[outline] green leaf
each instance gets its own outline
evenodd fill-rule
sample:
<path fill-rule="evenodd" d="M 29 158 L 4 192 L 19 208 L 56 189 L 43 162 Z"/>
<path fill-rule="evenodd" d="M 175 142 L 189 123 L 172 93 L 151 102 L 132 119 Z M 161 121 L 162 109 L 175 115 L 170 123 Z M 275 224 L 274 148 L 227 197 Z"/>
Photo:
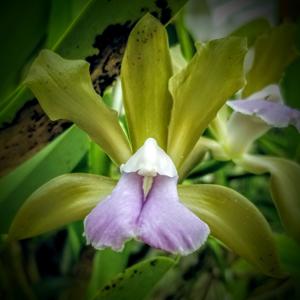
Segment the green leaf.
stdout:
<path fill-rule="evenodd" d="M 280 86 L 282 94 L 284 99 L 287 104 L 288 105 L 295 108 L 300 109 L 300 91 L 299 87 L 300 69 L 300 60 L 299 58 L 294 61 L 286 68 L 281 81 L 280 82 Z"/>
<path fill-rule="evenodd" d="M 89 71 L 89 64 L 81 60 L 67 60 L 48 50 L 43 50 L 33 63 L 26 79 L 25 84 L 29 86 L 38 99 L 43 109 L 52 120 L 65 119 L 72 121 L 82 129 L 88 133 L 117 164 L 120 164 L 127 161 L 131 154 L 131 150 L 126 137 L 118 121 L 117 113 L 106 106 L 102 99 L 95 91 L 92 84 Z"/>
<path fill-rule="evenodd" d="M 176 15 L 175 23 L 175 27 L 176 33 L 180 47 L 182 51 L 183 57 L 188 61 L 190 61 L 195 53 L 196 50 L 195 47 L 193 39 L 189 33 L 186 27 L 185 22 L 185 17 L 186 11 L 187 10 L 183 9 Z"/>
<path fill-rule="evenodd" d="M 245 169 L 255 174 L 270 173 L 271 176 L 270 181 L 271 195 L 280 216 L 282 223 L 289 234 L 300 242 L 300 187 L 299 183 L 300 173 L 300 166 L 296 163 L 290 160 L 276 157 L 272 157 L 255 155 L 245 155 L 242 160 L 235 161 Z"/>
<path fill-rule="evenodd" d="M 243 25 L 237 29 L 233 31 L 230 35 L 233 36 L 246 37 L 248 42 L 248 47 L 251 47 L 259 36 L 267 31 L 269 31 L 271 27 L 270 24 L 267 19 L 263 18 L 257 18 Z"/>
<path fill-rule="evenodd" d="M 110 281 L 120 273 L 124 271 L 126 267 L 129 257 L 133 250 L 141 245 L 134 241 L 129 241 L 131 242 L 127 242 L 122 252 L 117 252 L 110 249 L 105 249 L 100 251 L 96 251 L 93 262 L 93 270 L 87 291 L 87 299 L 93 299 L 99 290 L 99 289 L 103 288 L 106 283 Z"/>
<path fill-rule="evenodd" d="M 297 278 L 300 278 L 300 248 L 299 244 L 285 235 L 281 234 L 276 234 L 275 237 L 276 244 L 278 249 L 279 256 L 284 269 L 288 272 L 299 277 Z"/>
<path fill-rule="evenodd" d="M 67 28 L 71 25 L 71 23 L 80 13 L 84 7 L 90 0 L 63 0 L 65 1 L 57 0 L 51 0 L 51 11 L 49 19 L 48 28 L 48 32 L 46 44 L 46 47 L 49 48 L 53 47 L 60 38 L 65 32 Z"/>
<path fill-rule="evenodd" d="M 86 152 L 88 147 L 88 137 L 80 130 L 74 126 L 68 130 L 49 145 L 39 152 L 32 158 L 28 160 L 6 176 L 0 179 L 0 233 L 8 232 L 7 231 L 14 216 L 21 205 L 30 194 L 41 185 L 54 177 L 71 171 Z"/>
<path fill-rule="evenodd" d="M 254 61 L 252 67 L 246 76 L 247 82 L 242 94 L 243 98 L 247 97 L 255 92 L 260 90 L 272 83 L 278 83 L 286 67 L 297 55 L 295 47 L 295 33 L 296 27 L 292 24 L 286 23 L 279 26 L 275 27 L 267 33 L 260 36 L 256 41 L 254 46 L 255 54 Z"/>
<path fill-rule="evenodd" d="M 94 299 L 105 300 L 128 300 L 137 299 L 141 300 L 145 298 L 153 288 L 158 281 L 166 274 L 169 269 L 175 265 L 175 260 L 165 257 L 156 257 L 144 261 L 133 266 L 133 267 L 126 269 L 126 271 L 118 276 L 103 288 L 100 292 Z"/>
<path fill-rule="evenodd" d="M 178 191 L 183 203 L 205 222 L 207 223 L 210 228 L 212 235 L 218 239 L 235 252 L 250 262 L 262 272 L 268 275 L 277 277 L 282 275 L 280 269 L 276 249 L 271 230 L 267 222 L 257 208 L 247 199 L 235 191 L 225 187 L 216 185 L 200 184 L 202 185 L 180 185 Z"/>
<path fill-rule="evenodd" d="M 114 180 L 102 176 L 87 174 L 78 174 L 74 173 L 60 176 L 53 179 L 48 182 L 35 191 L 26 201 L 17 214 L 9 230 L 9 237 L 12 239 L 21 239 L 31 237 L 57 228 L 77 220 L 83 219 L 102 198 L 110 194 L 115 184 Z"/>
<path fill-rule="evenodd" d="M 0 39 L 1 43 L 0 56 L 0 62 L 1 66 L 0 73 L 0 110 L 8 100 L 7 100 L 17 87 L 22 79 L 22 70 L 43 40 L 45 38 L 50 4 L 49 0 L 42 1 L 30 0 L 26 1 L 12 0 L 12 1 L 1 2 L 1 11 L 0 15 L 1 19 L 1 28 Z"/>
<path fill-rule="evenodd" d="M 131 139 L 133 146 L 133 152 L 142 146 L 147 138 L 151 137 L 156 139 L 161 148 L 166 149 L 167 143 L 167 134 L 170 115 L 172 104 L 172 99 L 168 89 L 168 81 L 172 74 L 172 68 L 168 45 L 167 33 L 163 25 L 155 18 L 148 13 L 139 21 L 130 34 L 122 63 L 121 74 L 126 115 Z"/>
<path fill-rule="evenodd" d="M 172 77 L 170 81 L 169 86 L 174 102 L 169 129 L 168 146 L 168 153 L 172 158 L 177 168 L 180 168 L 184 160 L 191 151 L 205 129 L 228 98 L 242 87 L 244 83 L 243 68 L 243 62 L 246 51 L 246 40 L 238 37 L 229 37 L 223 39 L 215 40 L 203 45 L 199 45 L 197 52 L 186 68 Z"/>
<path fill-rule="evenodd" d="M 130 5 L 125 1 L 106 1 L 90 0 L 86 6 L 81 10 L 77 9 L 78 14 L 74 19 L 70 26 L 61 30 L 62 34 L 58 37 L 56 32 L 57 41 L 51 41 L 51 49 L 55 51 L 62 56 L 69 59 L 83 59 L 100 53 L 97 57 L 101 60 L 96 69 L 103 73 L 104 79 L 113 78 L 118 71 L 118 64 L 123 52 L 127 34 L 135 22 L 140 18 L 148 11 L 158 16 L 165 23 L 183 6 L 186 0 L 170 0 L 164 1 L 162 6 L 160 1 L 136 0 L 131 0 Z M 11 97 L 5 106 L 1 107 L 0 118 L 0 125 L 6 122 L 10 122 L 14 117 L 16 112 L 21 108 L 24 103 L 32 98 L 32 94 L 26 95 L 27 91 L 22 84 L 16 89 L 20 91 L 17 97 Z M 94 48 L 96 37 L 100 38 L 104 31 L 110 34 L 107 44 L 98 46 L 100 49 Z M 109 55 L 111 64 L 108 71 L 102 68 L 107 58 L 103 52 L 108 53 L 113 53 Z M 28 38 L 28 34 L 22 34 L 27 40 L 23 43 L 26 45 Z M 15 49 L 19 51 L 19 47 L 11 47 L 7 49 Z M 19 18 L 15 18 L 10 21 L 16 23 L 13 21 Z M 28 23 L 28 17 L 24 20 Z M 18 46 L 21 40 L 18 39 Z M 37 16 L 42 18 L 42 14 Z M 21 9 L 17 11 L 24 12 Z"/>

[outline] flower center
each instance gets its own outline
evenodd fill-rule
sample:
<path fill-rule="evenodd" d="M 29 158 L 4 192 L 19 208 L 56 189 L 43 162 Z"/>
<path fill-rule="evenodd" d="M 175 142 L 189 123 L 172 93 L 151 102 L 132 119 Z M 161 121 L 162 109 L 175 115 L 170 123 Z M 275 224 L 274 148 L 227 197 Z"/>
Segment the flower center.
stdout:
<path fill-rule="evenodd" d="M 175 177 L 178 176 L 176 168 L 172 160 L 163 149 L 159 147 L 155 139 L 153 138 L 148 138 L 145 142 L 143 146 L 138 149 L 129 159 L 125 164 L 121 165 L 120 170 L 127 173 L 135 172 L 139 175 L 144 177 L 143 180 L 143 185 L 144 197 L 146 198 L 151 189 L 153 182 L 155 176 L 160 175 L 171 177 Z"/>

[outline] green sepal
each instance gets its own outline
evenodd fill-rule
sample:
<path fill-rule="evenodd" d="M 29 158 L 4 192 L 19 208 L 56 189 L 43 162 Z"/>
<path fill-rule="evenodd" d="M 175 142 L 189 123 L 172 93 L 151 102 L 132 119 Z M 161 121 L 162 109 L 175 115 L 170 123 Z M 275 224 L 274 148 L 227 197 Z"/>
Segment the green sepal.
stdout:
<path fill-rule="evenodd" d="M 271 195 L 277 209 L 283 225 L 288 233 L 300 243 L 300 187 L 299 183 L 300 173 L 300 166 L 295 162 L 283 158 L 255 155 L 246 155 L 240 160 L 235 162 L 240 165 L 246 170 L 256 174 L 270 173 L 271 176 L 270 181 Z"/>
<path fill-rule="evenodd" d="M 255 54 L 253 64 L 246 76 L 247 84 L 242 93 L 243 98 L 245 98 L 269 85 L 274 83 L 277 84 L 282 76 L 285 69 L 297 56 L 297 52 L 295 46 L 295 36 L 296 28 L 294 24 L 286 23 L 272 29 L 268 32 L 258 37 L 254 45 Z"/>
<path fill-rule="evenodd" d="M 269 225 L 263 216 L 255 206 L 247 199 L 233 190 L 223 186 L 204 184 L 199 185 L 179 185 L 178 191 L 181 199 L 185 205 L 189 208 L 202 220 L 207 223 L 211 231 L 211 234 L 239 255 L 254 265 L 257 269 L 266 274 L 271 276 L 278 277 L 282 275 L 280 268 L 274 240 Z"/>
<path fill-rule="evenodd" d="M 252 20 L 233 31 L 230 35 L 233 36 L 247 37 L 248 47 L 254 46 L 253 45 L 258 37 L 265 32 L 270 30 L 271 26 L 267 19 L 263 18 L 259 18 Z"/>
<path fill-rule="evenodd" d="M 169 129 L 168 146 L 168 152 L 178 169 L 191 151 L 205 129 L 228 98 L 240 89 L 244 84 L 243 63 L 246 50 L 246 39 L 237 37 L 228 37 L 223 39 L 215 40 L 197 46 L 197 52 L 189 63 L 186 68 L 176 74 L 170 79 L 169 88 L 174 102 Z"/>
<path fill-rule="evenodd" d="M 45 184 L 38 189 L 30 196 L 19 210 L 13 221 L 9 231 L 9 239 L 22 239 L 38 235 L 57 228 L 77 220 L 83 219 L 96 205 L 100 200 L 111 193 L 115 185 L 115 181 L 107 177 L 88 174 L 79 174 L 73 173 L 56 177 Z"/>
<path fill-rule="evenodd" d="M 52 120 L 63 119 L 71 120 L 82 129 L 87 132 L 94 141 L 98 143 L 107 154 L 118 164 L 125 162 L 130 157 L 131 153 L 127 139 L 118 121 L 117 113 L 106 106 L 99 95 L 94 91 L 89 72 L 89 64 L 82 60 L 68 60 L 64 59 L 50 50 L 42 50 L 32 65 L 26 79 L 25 83 L 32 91 L 38 99 L 41 105 L 44 110 Z"/>
<path fill-rule="evenodd" d="M 151 137 L 156 139 L 161 148 L 166 149 L 167 143 L 167 134 L 172 102 L 171 96 L 168 90 L 168 83 L 169 79 L 172 75 L 172 68 L 168 45 L 168 40 L 166 31 L 163 25 L 155 18 L 151 14 L 146 14 L 136 25 L 130 34 L 122 63 L 121 74 L 126 115 L 131 139 L 134 151 L 141 147 L 147 138 Z"/>

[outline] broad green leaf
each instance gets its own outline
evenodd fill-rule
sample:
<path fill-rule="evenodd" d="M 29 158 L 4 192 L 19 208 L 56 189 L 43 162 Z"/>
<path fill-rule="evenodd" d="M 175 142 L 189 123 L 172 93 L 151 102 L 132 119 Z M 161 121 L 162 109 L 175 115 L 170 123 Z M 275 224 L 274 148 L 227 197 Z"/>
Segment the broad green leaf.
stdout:
<path fill-rule="evenodd" d="M 86 152 L 89 144 L 88 138 L 86 134 L 74 126 L 57 138 L 49 145 L 36 154 L 34 157 L 28 160 L 6 176 L 0 179 L 0 232 L 3 233 L 7 232 L 12 220 L 19 208 L 28 196 L 37 188 L 52 178 L 70 171 L 75 167 Z"/>
<path fill-rule="evenodd" d="M 89 71 L 89 64 L 82 60 L 67 60 L 48 50 L 43 50 L 34 62 L 31 67 L 25 82 L 30 88 L 38 99 L 43 109 L 52 120 L 65 119 L 72 121 L 82 129 L 88 133 L 118 165 L 128 160 L 131 154 L 131 150 L 126 137 L 118 121 L 117 113 L 106 106 L 102 99 L 95 91 L 92 84 Z"/>
<path fill-rule="evenodd" d="M 257 18 L 243 25 L 235 30 L 229 35 L 234 36 L 246 37 L 248 42 L 248 47 L 251 47 L 259 36 L 267 31 L 269 31 L 271 27 L 270 24 L 267 19 L 263 18 Z"/>
<path fill-rule="evenodd" d="M 173 97 L 174 102 L 169 129 L 168 146 L 168 153 L 172 158 L 177 168 L 180 168 L 184 160 L 191 151 L 205 129 L 228 98 L 240 89 L 244 85 L 243 62 L 246 51 L 246 40 L 238 37 L 229 37 L 224 39 L 214 40 L 206 44 L 199 45 L 197 52 L 186 68 L 176 74 L 170 79 L 169 88 Z"/>
<path fill-rule="evenodd" d="M 200 218 L 209 225 L 212 235 L 222 242 L 236 253 L 250 262 L 262 272 L 271 276 L 281 276 L 276 249 L 271 230 L 267 222 L 257 208 L 247 199 L 235 191 L 225 187 L 216 185 L 200 184 L 202 185 L 183 185 L 179 186 L 179 195 L 184 204 L 188 207 Z"/>
<path fill-rule="evenodd" d="M 168 89 L 168 81 L 172 74 L 172 68 L 168 45 L 167 33 L 163 25 L 155 18 L 148 13 L 139 21 L 130 34 L 122 63 L 121 74 L 125 108 L 131 140 L 133 145 L 133 152 L 142 146 L 147 138 L 151 137 L 156 139 L 161 148 L 166 149 L 167 143 L 167 134 L 170 115 L 172 104 L 172 99 Z"/>
<path fill-rule="evenodd" d="M 295 108 L 300 109 L 300 91 L 299 87 L 300 69 L 300 58 L 299 58 L 294 61 L 286 68 L 281 81 L 280 82 L 280 86 L 282 94 L 284 99 L 287 104 L 288 105 Z"/>
<path fill-rule="evenodd" d="M 300 242 L 300 186 L 299 182 L 300 174 L 300 165 L 290 160 L 276 157 L 261 156 L 255 155 L 245 155 L 243 159 L 235 162 L 240 165 L 245 169 L 255 174 L 270 173 L 270 185 L 272 198 L 280 216 L 282 223 L 289 234 L 299 242 Z"/>
<path fill-rule="evenodd" d="M 278 249 L 278 251 L 282 265 L 285 270 L 293 275 L 296 275 L 299 279 L 300 277 L 300 248 L 299 244 L 292 239 L 287 236 L 283 234 L 276 234 L 275 237 L 276 244 Z"/>
<path fill-rule="evenodd" d="M 134 265 L 134 266 L 129 268 L 123 273 L 118 276 L 103 288 L 99 293 L 94 299 L 103 300 L 128 300 L 137 299 L 141 300 L 145 298 L 162 277 L 167 273 L 169 269 L 175 265 L 175 260 L 165 257 L 155 257 Z"/>
<path fill-rule="evenodd" d="M 104 175 L 105 176 L 109 174 L 109 173 L 111 162 L 109 158 L 97 144 L 91 141 L 88 156 L 88 164 L 89 170 L 88 172 L 92 174 Z"/>
<path fill-rule="evenodd" d="M 14 219 L 9 231 L 9 237 L 12 239 L 21 239 L 34 236 L 57 228 L 77 220 L 83 219 L 98 202 L 104 197 L 110 194 L 116 183 L 110 178 L 96 175 L 74 173 L 60 176 L 53 179 L 48 182 L 35 191 L 26 201 L 20 209 Z"/>
<path fill-rule="evenodd" d="M 72 21 L 78 16 L 85 6 L 91 0 L 63 0 L 65 1 L 57 0 L 51 0 L 51 12 L 49 17 L 48 28 L 48 32 L 46 44 L 46 48 L 53 47 L 60 38 L 65 32 L 68 27 L 70 26 Z"/>
<path fill-rule="evenodd" d="M 71 59 L 83 59 L 98 54 L 99 62 L 98 70 L 103 73 L 104 79 L 113 78 L 118 71 L 119 60 L 122 55 L 127 35 L 132 27 L 147 11 L 157 15 L 164 24 L 168 22 L 173 15 L 183 6 L 186 0 L 169 0 L 163 1 L 131 0 L 130 5 L 125 1 L 120 0 L 108 1 L 90 0 L 86 6 L 81 10 L 77 10 L 78 14 L 74 19 L 70 26 L 67 26 L 59 37 L 56 32 L 57 40 L 51 42 L 51 49 L 66 58 Z M 1 110 L 0 115 L 0 125 L 13 119 L 16 113 L 26 101 L 32 99 L 32 95 L 28 95 L 28 91 L 22 84 L 16 89 L 20 91 L 17 96 L 11 97 Z M 108 70 L 102 68 L 107 59 L 106 52 L 113 53 L 108 57 L 111 58 Z M 106 43 L 95 43 L 98 39 L 102 39 L 104 31 L 106 34 L 104 39 Z M 26 41 L 29 37 L 25 34 L 21 37 L 26 37 Z M 19 18 L 12 18 L 12 22 Z M 25 21 L 28 22 L 28 17 Z M 12 49 L 19 49 L 17 47 Z"/>
<path fill-rule="evenodd" d="M 246 76 L 247 84 L 242 93 L 243 98 L 245 98 L 269 85 L 273 83 L 278 83 L 286 67 L 297 55 L 295 47 L 295 27 L 293 24 L 285 23 L 272 29 L 268 32 L 258 37 L 254 45 L 255 55 L 252 67 Z"/>
<path fill-rule="evenodd" d="M 28 62 L 46 35 L 47 24 L 49 12 L 50 4 L 49 0 L 40 1 L 32 0 L 25 1 L 15 0 L 9 1 L 2 1 L 0 14 L 1 22 L 0 45 L 1 43 L 0 56 L 0 62 L 1 66 L 0 71 L 0 110 L 7 103 L 10 96 L 18 86 L 22 78 L 22 69 Z"/>
<path fill-rule="evenodd" d="M 87 291 L 87 299 L 93 299 L 99 290 L 104 287 L 106 283 L 110 281 L 120 273 L 124 271 L 128 262 L 128 259 L 130 255 L 140 244 L 134 241 L 129 241 L 131 242 L 127 242 L 122 252 L 117 252 L 110 249 L 106 249 L 96 252 L 94 257 L 93 264 L 93 269 L 89 284 Z"/>

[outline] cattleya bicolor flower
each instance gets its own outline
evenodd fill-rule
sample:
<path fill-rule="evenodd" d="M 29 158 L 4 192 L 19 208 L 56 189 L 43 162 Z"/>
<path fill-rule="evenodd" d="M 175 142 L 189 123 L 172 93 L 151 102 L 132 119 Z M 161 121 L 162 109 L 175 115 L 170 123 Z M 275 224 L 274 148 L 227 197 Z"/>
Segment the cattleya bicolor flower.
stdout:
<path fill-rule="evenodd" d="M 295 46 L 296 28 L 294 24 L 284 23 L 278 26 L 271 28 L 254 38 L 250 37 L 254 55 L 252 63 L 247 60 L 246 86 L 240 91 L 242 100 L 228 101 L 227 105 L 235 111 L 229 116 L 225 106 L 220 111 L 209 127 L 216 140 L 201 137 L 189 155 L 182 172 L 183 177 L 189 173 L 194 165 L 202 159 L 206 151 L 210 150 L 216 160 L 231 160 L 251 173 L 258 174 L 269 173 L 271 177 L 270 183 L 271 195 L 286 231 L 297 240 L 300 241 L 300 203 L 299 199 L 300 191 L 299 181 L 300 175 L 300 167 L 297 163 L 287 159 L 262 155 L 251 154 L 251 147 L 255 141 L 273 127 L 283 128 L 293 124 L 299 132 L 300 126 L 300 115 L 299 111 L 286 106 L 283 101 L 277 84 L 282 77 L 285 69 L 299 54 Z"/>
<path fill-rule="evenodd" d="M 121 127 L 116 113 L 107 107 L 99 95 L 94 91 L 90 77 L 88 63 L 81 60 L 67 60 L 48 50 L 42 51 L 31 67 L 26 82 L 51 119 L 68 118 L 91 136 L 120 168 L 121 176 L 118 182 L 108 177 L 88 174 L 68 174 L 53 179 L 33 193 L 21 208 L 15 218 L 9 232 L 10 238 L 24 238 L 39 234 L 72 221 L 85 218 L 85 235 L 88 242 L 98 249 L 109 247 L 119 251 L 128 239 L 134 238 L 171 253 L 188 254 L 199 248 L 205 241 L 209 232 L 237 253 L 245 258 L 266 274 L 279 277 L 281 273 L 270 227 L 261 214 L 252 203 L 236 192 L 223 186 L 178 184 L 178 177 L 182 182 L 186 160 L 203 132 L 229 97 L 244 86 L 243 60 L 247 49 L 244 38 L 230 37 L 197 45 L 197 52 L 184 69 L 173 73 L 165 28 L 153 17 L 147 13 L 137 24 L 131 32 L 121 66 L 121 78 L 129 140 Z"/>
<path fill-rule="evenodd" d="M 221 111 L 217 118 L 213 121 L 210 127 L 218 142 L 208 138 L 200 138 L 197 147 L 194 149 L 199 152 L 201 147 L 210 150 L 215 158 L 221 160 L 233 160 L 236 164 L 241 166 L 246 170 L 254 174 L 271 173 L 271 194 L 277 208 L 283 224 L 287 231 L 292 236 L 300 242 L 300 202 L 299 200 L 300 190 L 298 181 L 300 177 L 300 167 L 297 163 L 287 159 L 276 157 L 257 155 L 251 154 L 251 147 L 255 141 L 263 135 L 273 127 L 282 128 L 292 125 L 300 132 L 300 111 L 289 107 L 284 104 L 279 89 L 277 85 L 269 85 L 261 91 L 253 94 L 249 98 L 238 100 L 228 101 L 227 105 L 233 109 L 233 113 L 228 118 L 224 117 L 225 111 Z"/>

